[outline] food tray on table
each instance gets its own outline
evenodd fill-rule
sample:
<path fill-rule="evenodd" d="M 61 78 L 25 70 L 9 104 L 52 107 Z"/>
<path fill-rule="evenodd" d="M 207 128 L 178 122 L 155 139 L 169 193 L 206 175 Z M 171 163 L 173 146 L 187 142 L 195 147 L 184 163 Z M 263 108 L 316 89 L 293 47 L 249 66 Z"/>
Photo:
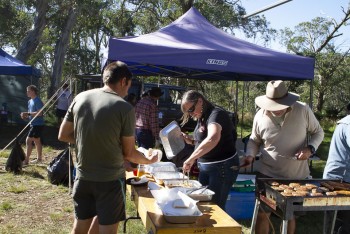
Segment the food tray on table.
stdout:
<path fill-rule="evenodd" d="M 201 183 L 196 180 L 178 179 L 168 179 L 163 181 L 164 182 L 164 186 L 168 188 L 178 187 L 191 188 L 199 188 L 203 185 Z"/>
<path fill-rule="evenodd" d="M 196 205 L 197 201 L 194 200 L 184 194 L 183 192 L 172 189 L 163 189 L 161 190 L 151 190 L 151 192 L 162 212 L 165 220 L 170 223 L 182 224 L 191 223 L 195 223 L 199 217 L 203 215 Z"/>
<path fill-rule="evenodd" d="M 198 186 L 201 184 L 197 181 L 192 183 L 194 183 L 194 188 L 178 187 L 169 188 L 171 189 L 171 190 L 176 192 L 179 191 L 183 192 L 185 194 L 194 200 L 199 201 L 211 201 L 213 196 L 215 193 L 214 191 L 210 190 L 207 187 L 209 186 Z"/>
<path fill-rule="evenodd" d="M 215 193 L 215 192 L 206 188 L 202 188 L 192 193 L 188 193 L 187 195 L 191 198 L 195 200 L 202 201 L 211 201 L 213 196 Z"/>
<path fill-rule="evenodd" d="M 180 224 L 191 223 L 195 223 L 197 219 L 203 215 L 201 211 L 199 210 L 192 215 L 180 216 L 169 215 L 165 213 L 163 213 L 163 215 L 166 221 L 170 223 Z"/>
<path fill-rule="evenodd" d="M 173 179 L 177 179 L 186 180 L 189 178 L 182 173 L 180 172 L 169 172 L 159 171 L 161 172 L 156 172 L 152 173 L 153 177 L 158 184 L 163 184 L 165 180 Z"/>
<path fill-rule="evenodd" d="M 174 163 L 170 162 L 155 162 L 157 163 L 153 163 L 145 166 L 147 167 L 145 168 L 146 172 L 151 173 L 151 174 L 157 172 L 176 172 L 177 170 L 176 165 Z"/>

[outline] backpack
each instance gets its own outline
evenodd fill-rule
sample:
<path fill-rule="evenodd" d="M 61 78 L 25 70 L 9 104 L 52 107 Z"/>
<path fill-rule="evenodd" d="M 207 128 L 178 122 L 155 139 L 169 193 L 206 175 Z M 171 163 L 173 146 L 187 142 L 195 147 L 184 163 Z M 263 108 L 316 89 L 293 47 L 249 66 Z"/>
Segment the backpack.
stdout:
<path fill-rule="evenodd" d="M 6 171 L 15 173 L 16 174 L 22 172 L 23 161 L 25 160 L 25 155 L 24 151 L 21 146 L 18 140 L 16 140 L 13 148 L 6 163 L 6 168 L 5 166 Z"/>
<path fill-rule="evenodd" d="M 49 164 L 47 167 L 48 177 L 49 182 L 55 185 L 59 185 L 61 184 L 67 186 L 68 186 L 69 182 L 69 148 L 66 148 L 66 149 L 59 153 L 59 155 L 54 158 Z M 73 174 L 74 166 L 72 158 L 72 155 L 70 155 L 71 182 L 73 182 Z"/>

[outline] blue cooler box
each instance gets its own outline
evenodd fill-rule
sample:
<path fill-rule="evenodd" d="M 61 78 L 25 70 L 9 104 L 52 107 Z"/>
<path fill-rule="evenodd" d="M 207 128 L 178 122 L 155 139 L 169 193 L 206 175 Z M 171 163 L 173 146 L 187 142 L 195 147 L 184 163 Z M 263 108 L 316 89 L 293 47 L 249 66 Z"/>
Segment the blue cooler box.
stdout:
<path fill-rule="evenodd" d="M 232 190 L 231 190 L 227 200 L 225 208 L 227 213 L 234 219 L 237 220 L 252 219 L 254 210 L 255 202 L 255 192 L 239 192 Z"/>

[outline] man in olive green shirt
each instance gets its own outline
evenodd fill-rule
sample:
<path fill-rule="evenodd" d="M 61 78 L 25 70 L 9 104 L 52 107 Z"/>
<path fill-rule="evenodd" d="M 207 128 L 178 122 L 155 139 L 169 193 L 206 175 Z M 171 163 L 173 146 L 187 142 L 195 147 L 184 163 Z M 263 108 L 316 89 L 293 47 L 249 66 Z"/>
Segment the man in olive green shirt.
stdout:
<path fill-rule="evenodd" d="M 135 123 L 135 115 L 133 107 L 123 99 L 126 95 L 131 84 L 132 75 L 125 63 L 117 61 L 110 64 L 104 69 L 103 76 L 104 87 L 83 92 L 76 96 L 69 108 L 59 132 L 59 140 L 76 144 L 77 150 L 76 178 L 73 189 L 73 196 L 76 217 L 72 233 L 88 233 L 89 229 L 97 227 L 91 223 L 97 215 L 99 233 L 117 233 L 118 223 L 125 218 L 125 176 L 124 159 L 136 163 L 147 164 L 156 162 L 158 157 L 146 157 L 135 149 L 135 139 L 134 135 Z"/>

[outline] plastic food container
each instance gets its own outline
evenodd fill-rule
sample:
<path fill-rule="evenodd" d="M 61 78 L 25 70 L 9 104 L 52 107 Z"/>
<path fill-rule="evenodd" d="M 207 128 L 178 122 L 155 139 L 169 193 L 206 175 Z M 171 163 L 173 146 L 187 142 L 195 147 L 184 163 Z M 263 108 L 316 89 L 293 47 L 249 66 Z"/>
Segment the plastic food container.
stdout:
<path fill-rule="evenodd" d="M 199 189 L 199 190 L 192 193 L 186 194 L 190 197 L 195 200 L 200 201 L 211 201 L 213 196 L 216 193 L 208 189 L 205 189 L 203 192 L 203 189 Z"/>
<path fill-rule="evenodd" d="M 177 170 L 176 165 L 174 163 L 170 162 L 157 162 L 152 164 L 146 165 L 146 172 L 150 173 L 161 172 L 176 172 Z"/>
<path fill-rule="evenodd" d="M 155 180 L 158 184 L 164 184 L 165 186 L 165 181 L 170 180 L 176 180 L 187 181 L 188 177 L 183 174 L 184 173 L 178 172 L 167 172 L 161 171 L 159 172 L 155 172 L 154 171 L 153 176 Z"/>
<path fill-rule="evenodd" d="M 199 217 L 203 215 L 201 211 L 198 208 L 196 204 L 197 202 L 180 191 L 178 191 L 171 189 L 162 189 L 160 190 L 151 190 L 151 192 L 162 212 L 165 220 L 170 223 L 175 223 L 179 224 L 184 223 L 195 223 Z M 180 199 L 184 201 L 184 203 L 188 203 L 188 208 L 175 208 L 174 205 L 175 200 L 177 200 Z"/>
<path fill-rule="evenodd" d="M 191 188 L 200 188 L 202 186 L 200 182 L 196 180 L 178 179 L 167 179 L 169 180 L 164 180 L 164 186 L 168 188 L 178 187 Z"/>

